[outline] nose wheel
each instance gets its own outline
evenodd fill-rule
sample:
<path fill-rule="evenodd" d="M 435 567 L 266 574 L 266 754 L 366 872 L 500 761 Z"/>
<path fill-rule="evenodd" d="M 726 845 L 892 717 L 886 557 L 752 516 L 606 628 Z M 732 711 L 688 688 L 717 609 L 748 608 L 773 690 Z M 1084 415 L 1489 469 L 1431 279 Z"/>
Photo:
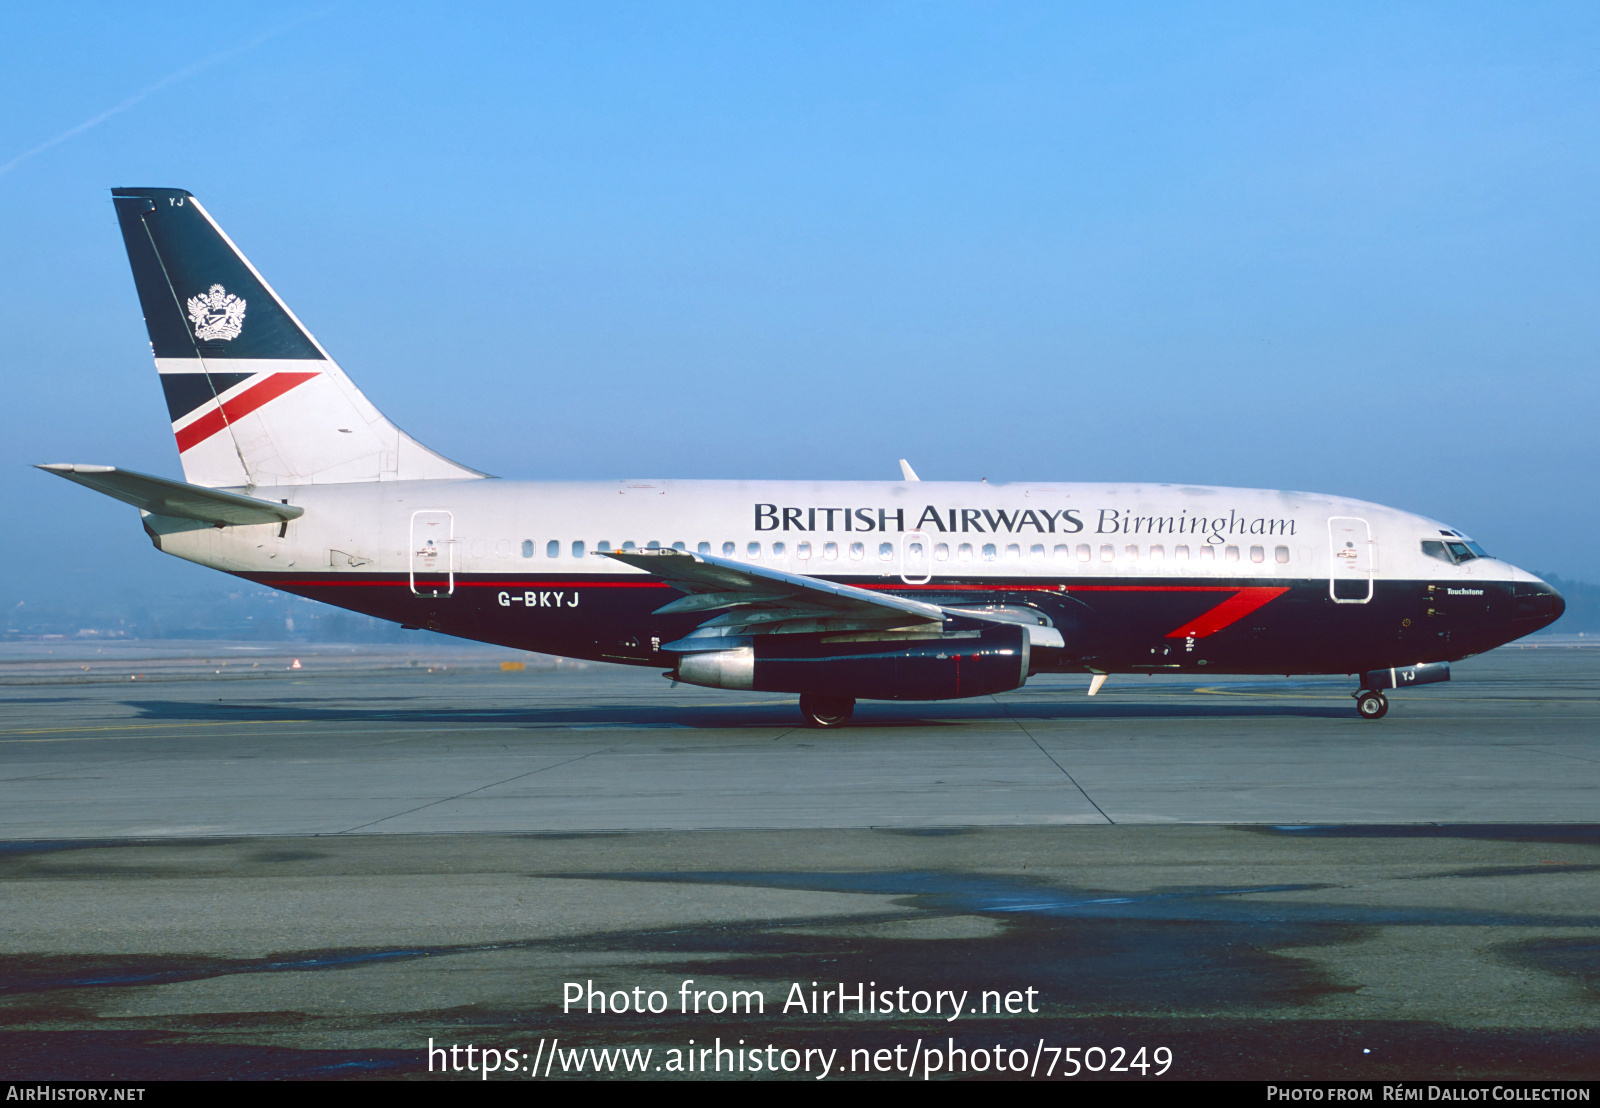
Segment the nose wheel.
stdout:
<path fill-rule="evenodd" d="M 1377 720 L 1385 716 L 1389 707 L 1388 701 L 1381 691 L 1361 690 L 1356 695 L 1356 705 L 1358 714 L 1362 719 Z"/>
<path fill-rule="evenodd" d="M 807 725 L 816 728 L 836 728 L 846 726 L 850 721 L 856 701 L 852 698 L 807 693 L 800 696 L 799 707 Z"/>

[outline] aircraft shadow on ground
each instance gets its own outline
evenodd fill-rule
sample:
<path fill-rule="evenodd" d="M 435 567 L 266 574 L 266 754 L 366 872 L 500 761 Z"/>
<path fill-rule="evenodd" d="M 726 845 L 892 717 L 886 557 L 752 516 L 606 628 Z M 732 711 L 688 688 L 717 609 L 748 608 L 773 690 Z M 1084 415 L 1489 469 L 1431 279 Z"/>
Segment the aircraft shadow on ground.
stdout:
<path fill-rule="evenodd" d="M 522 705 L 499 708 L 391 707 L 325 707 L 310 703 L 211 703 L 182 700 L 131 700 L 122 702 L 145 720 L 334 723 L 382 723 L 405 725 L 568 727 L 666 727 L 710 730 L 791 728 L 802 725 L 797 707 L 790 702 L 759 705 L 595 704 L 581 707 Z M 936 705 L 865 702 L 858 706 L 851 730 L 917 727 L 957 727 L 963 724 L 1029 723 L 1067 720 L 1089 722 L 1118 719 L 1182 720 L 1355 719 L 1353 709 L 1340 706 L 1274 703 L 1044 703 L 1004 704 L 986 700 Z"/>

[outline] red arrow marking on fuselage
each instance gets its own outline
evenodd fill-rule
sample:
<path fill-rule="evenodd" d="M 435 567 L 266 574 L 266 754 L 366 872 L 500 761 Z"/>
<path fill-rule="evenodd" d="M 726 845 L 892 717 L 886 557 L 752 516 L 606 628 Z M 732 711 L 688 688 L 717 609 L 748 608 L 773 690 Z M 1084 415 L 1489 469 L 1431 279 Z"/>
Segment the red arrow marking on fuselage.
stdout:
<path fill-rule="evenodd" d="M 1168 634 L 1166 638 L 1202 638 L 1220 631 L 1248 615 L 1289 590 L 1287 587 L 1274 587 L 1259 586 L 1242 588 L 1234 595 Z"/>

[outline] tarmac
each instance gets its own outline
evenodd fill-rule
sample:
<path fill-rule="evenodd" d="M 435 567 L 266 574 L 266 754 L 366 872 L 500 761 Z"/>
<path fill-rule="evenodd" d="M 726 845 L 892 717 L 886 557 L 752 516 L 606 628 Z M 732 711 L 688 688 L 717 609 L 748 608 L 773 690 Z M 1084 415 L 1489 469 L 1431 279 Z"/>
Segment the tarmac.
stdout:
<path fill-rule="evenodd" d="M 1113 677 L 1093 699 L 1086 679 L 1041 677 L 1003 696 L 938 704 L 863 703 L 855 727 L 821 732 L 802 727 L 792 698 L 671 686 L 656 673 L 430 644 L 422 649 L 146 645 L 0 652 L 0 1066 L 7 1078 L 478 1077 L 434 1055 L 429 1041 L 497 1053 L 495 1078 L 595 1077 L 575 1048 L 653 1050 L 612 1076 L 1077 1078 L 1594 1078 L 1600 1075 L 1600 653 L 1579 640 L 1504 649 L 1455 666 L 1454 681 L 1394 694 L 1387 718 L 1357 719 L 1348 681 Z M 764 1012 L 683 1011 L 693 994 L 760 994 Z M 838 1012 L 840 987 L 938 1011 Z M 613 1001 L 603 1013 L 561 1003 L 591 985 Z M 661 997 L 662 1012 L 613 1011 L 617 997 Z"/>

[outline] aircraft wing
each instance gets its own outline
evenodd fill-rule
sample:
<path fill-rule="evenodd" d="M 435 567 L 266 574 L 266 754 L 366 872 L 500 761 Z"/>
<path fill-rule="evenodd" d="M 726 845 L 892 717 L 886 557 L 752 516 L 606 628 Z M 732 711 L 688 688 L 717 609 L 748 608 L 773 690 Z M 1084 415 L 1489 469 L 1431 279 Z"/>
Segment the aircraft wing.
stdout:
<path fill-rule="evenodd" d="M 59 463 L 42 465 L 37 467 L 154 514 L 228 525 L 279 523 L 294 519 L 304 514 L 304 508 L 106 466 Z"/>
<path fill-rule="evenodd" d="M 936 605 L 733 560 L 671 549 L 603 552 L 605 556 L 651 573 L 687 594 L 655 611 L 659 615 L 703 612 L 713 616 L 686 639 L 666 645 L 662 649 L 688 650 L 717 647 L 709 638 L 723 639 L 730 634 L 785 630 L 825 630 L 941 626 L 944 612 Z"/>

